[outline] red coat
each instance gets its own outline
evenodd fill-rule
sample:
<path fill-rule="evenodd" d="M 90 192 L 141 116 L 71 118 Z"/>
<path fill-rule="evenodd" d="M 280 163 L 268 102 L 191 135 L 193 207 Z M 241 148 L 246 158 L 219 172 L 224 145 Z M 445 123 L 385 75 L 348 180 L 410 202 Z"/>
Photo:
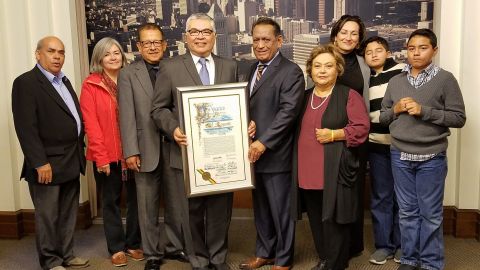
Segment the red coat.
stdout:
<path fill-rule="evenodd" d="M 101 75 L 95 72 L 86 78 L 82 86 L 82 91 L 80 97 L 80 105 L 83 117 L 87 139 L 87 159 L 95 162 L 97 166 L 102 166 L 114 162 L 123 160 L 120 132 L 118 122 L 118 111 L 116 98 L 110 94 L 106 87 L 101 80 Z"/>

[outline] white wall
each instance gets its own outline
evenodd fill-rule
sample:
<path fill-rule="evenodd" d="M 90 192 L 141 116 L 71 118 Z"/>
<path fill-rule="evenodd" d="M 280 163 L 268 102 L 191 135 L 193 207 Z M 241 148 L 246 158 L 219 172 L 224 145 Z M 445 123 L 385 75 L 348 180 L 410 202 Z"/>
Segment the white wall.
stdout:
<path fill-rule="evenodd" d="M 435 15 L 434 22 L 434 29 L 439 38 L 439 53 L 436 60 L 441 67 L 453 73 L 459 82 L 466 106 L 467 120 L 465 127 L 459 130 L 452 129 L 452 135 L 449 140 L 450 145 L 448 150 L 449 168 L 445 192 L 445 205 L 453 205 L 461 209 L 480 209 L 480 190 L 479 179 L 480 157 L 479 159 L 480 147 L 477 139 L 480 128 L 480 107 L 477 103 L 480 99 L 480 78 L 478 70 L 478 63 L 480 63 L 480 55 L 477 50 L 480 43 L 480 36 L 477 29 L 480 24 L 480 0 L 463 0 L 459 1 L 443 0 L 436 0 L 434 8 Z"/>
<path fill-rule="evenodd" d="M 66 45 L 66 60 L 63 70 L 74 84 L 75 89 L 79 92 L 85 68 L 80 64 L 85 52 L 85 46 L 79 46 L 76 5 L 81 6 L 79 0 L 0 0 L 0 36 L 4 39 L 0 44 L 0 58 L 2 62 L 0 73 L 0 108 L 0 151 L 3 155 L 0 164 L 2 187 L 0 191 L 0 211 L 11 211 L 33 208 L 25 181 L 18 181 L 23 158 L 14 130 L 11 113 L 11 88 L 13 80 L 20 74 L 32 68 L 35 64 L 34 51 L 37 40 L 46 35 L 57 35 Z M 480 157 L 480 143 L 475 139 L 480 133 L 480 94 L 480 74 L 477 67 L 480 62 L 480 54 L 478 50 L 480 42 L 480 35 L 477 28 L 480 23 L 480 0 L 435 0 L 435 19 L 434 29 L 439 38 L 439 52 L 436 58 L 437 64 L 455 75 L 462 89 L 467 110 L 467 124 L 462 130 L 453 130 L 448 151 L 449 167 L 445 193 L 445 205 L 451 205 L 463 209 L 480 209 Z M 88 199 L 85 182 L 82 181 L 81 203 Z"/>
<path fill-rule="evenodd" d="M 0 100 L 0 149 L 2 156 L 2 162 L 0 162 L 0 169 L 2 180 L 2 187 L 0 191 L 0 211 L 15 211 L 21 209 L 32 209 L 33 207 L 25 181 L 19 181 L 19 176 L 23 162 L 23 156 L 15 132 L 11 112 L 11 91 L 13 80 L 19 75 L 33 68 L 36 63 L 34 53 L 37 41 L 46 35 L 54 35 L 58 37 L 64 42 L 66 50 L 66 57 L 63 70 L 73 84 L 78 94 L 82 81 L 79 63 L 78 39 L 75 6 L 75 0 L 0 0 L 0 36 L 4 39 L 0 43 L 0 57 L 2 61 L 0 75 Z M 83 180 L 80 198 L 80 202 L 87 201 L 86 187 Z"/>

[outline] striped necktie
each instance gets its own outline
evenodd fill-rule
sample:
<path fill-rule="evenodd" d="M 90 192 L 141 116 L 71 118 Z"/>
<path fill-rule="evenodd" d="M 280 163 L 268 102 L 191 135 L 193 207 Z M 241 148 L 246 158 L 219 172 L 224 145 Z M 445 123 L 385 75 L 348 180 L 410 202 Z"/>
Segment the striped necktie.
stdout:
<path fill-rule="evenodd" d="M 263 73 L 264 69 L 268 66 L 264 64 L 259 64 L 257 69 L 256 78 L 253 88 L 254 90 L 255 88 L 260 80 L 261 80 Z"/>

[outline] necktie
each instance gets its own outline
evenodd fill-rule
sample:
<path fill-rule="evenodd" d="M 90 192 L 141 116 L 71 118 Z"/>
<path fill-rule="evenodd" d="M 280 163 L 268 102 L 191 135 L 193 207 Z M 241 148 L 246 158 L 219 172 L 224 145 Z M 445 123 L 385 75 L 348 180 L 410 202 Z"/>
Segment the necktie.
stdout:
<path fill-rule="evenodd" d="M 261 64 L 259 65 L 258 66 L 257 71 L 256 78 L 253 89 L 257 86 L 258 83 L 261 79 L 263 74 L 263 71 L 267 65 Z"/>
<path fill-rule="evenodd" d="M 206 64 L 206 59 L 204 58 L 200 58 L 199 61 L 200 65 L 201 63 L 201 68 L 199 72 L 199 75 L 201 80 L 204 86 L 205 85 L 209 85 L 210 83 L 209 73 Z"/>
<path fill-rule="evenodd" d="M 150 70 L 149 71 L 149 76 L 151 80 L 153 88 L 154 86 L 155 88 L 156 76 L 156 75 L 159 70 L 159 66 L 152 66 Z"/>

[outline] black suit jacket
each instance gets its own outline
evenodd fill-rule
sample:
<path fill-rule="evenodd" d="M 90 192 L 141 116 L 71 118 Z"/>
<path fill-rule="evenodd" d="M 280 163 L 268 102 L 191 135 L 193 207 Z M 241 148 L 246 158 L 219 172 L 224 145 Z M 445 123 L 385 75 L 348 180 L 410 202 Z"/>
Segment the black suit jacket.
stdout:
<path fill-rule="evenodd" d="M 80 173 L 85 174 L 84 135 L 84 128 L 77 96 L 70 82 L 65 77 L 64 82 L 72 97 L 83 125 L 79 136 L 77 132 L 77 124 L 74 117 L 61 97 L 37 66 L 36 66 L 31 70 L 17 77 L 13 83 L 12 94 L 12 109 L 15 128 L 25 158 L 22 170 L 21 177 L 30 182 L 37 182 L 37 173 L 35 168 L 50 163 L 53 173 L 52 184 L 58 184 L 77 179 Z"/>
<path fill-rule="evenodd" d="M 293 127 L 300 111 L 305 88 L 305 82 L 302 71 L 298 65 L 290 61 L 279 53 L 265 71 L 261 79 L 252 91 L 250 98 L 250 114 L 251 118 L 256 124 L 256 139 L 266 146 L 267 149 L 255 164 L 255 171 L 262 173 L 274 173 L 291 171 L 292 161 Z M 258 62 L 251 66 L 248 89 L 253 78 Z"/>

